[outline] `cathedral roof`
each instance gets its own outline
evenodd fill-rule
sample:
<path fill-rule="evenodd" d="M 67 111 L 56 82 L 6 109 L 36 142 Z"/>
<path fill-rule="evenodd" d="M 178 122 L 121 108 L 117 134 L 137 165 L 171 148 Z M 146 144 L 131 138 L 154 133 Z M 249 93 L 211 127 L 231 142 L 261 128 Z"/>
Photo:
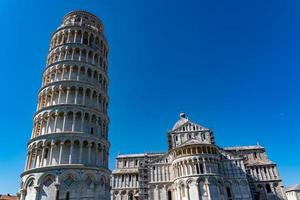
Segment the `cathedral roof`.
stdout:
<path fill-rule="evenodd" d="M 180 127 L 184 127 L 183 126 L 188 124 L 193 125 L 201 130 L 208 130 L 208 129 L 204 127 L 194 123 L 189 120 L 185 113 L 180 113 L 180 117 L 178 121 L 176 122 L 171 130 L 172 131 L 174 131 L 180 128 Z"/>
<path fill-rule="evenodd" d="M 229 147 L 225 147 L 224 150 L 230 151 L 235 150 L 233 151 L 242 150 L 251 150 L 264 149 L 264 147 L 259 144 L 255 144 L 257 145 L 245 146 L 237 146 Z"/>
<path fill-rule="evenodd" d="M 180 118 L 179 119 L 174 125 L 172 129 L 172 131 L 175 130 L 183 125 L 189 121 L 185 114 L 186 113 L 180 113 Z"/>
<path fill-rule="evenodd" d="M 285 191 L 287 192 L 290 191 L 300 191 L 300 184 L 296 184 L 298 185 L 292 185 L 294 186 L 287 187 Z"/>
<path fill-rule="evenodd" d="M 117 155 L 117 158 L 136 158 L 148 156 L 150 157 L 154 156 L 154 157 L 156 156 L 160 156 L 166 154 L 163 152 L 149 152 L 145 153 L 131 154 L 121 154 Z"/>

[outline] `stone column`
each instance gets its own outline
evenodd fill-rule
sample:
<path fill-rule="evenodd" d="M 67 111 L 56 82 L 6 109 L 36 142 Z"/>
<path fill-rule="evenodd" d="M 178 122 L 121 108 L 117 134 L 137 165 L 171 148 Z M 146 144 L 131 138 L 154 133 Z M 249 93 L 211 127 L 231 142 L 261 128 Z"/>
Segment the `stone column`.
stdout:
<path fill-rule="evenodd" d="M 60 104 L 61 102 L 61 95 L 62 89 L 59 85 L 58 94 L 58 103 L 56 104 Z"/>
<path fill-rule="evenodd" d="M 66 121 L 67 113 L 64 113 L 63 118 L 63 125 L 62 130 L 64 133 L 65 129 L 65 125 Z"/>
<path fill-rule="evenodd" d="M 37 148 L 35 148 L 34 160 L 34 164 L 33 168 L 36 168 L 37 166 L 36 167 L 37 163 Z"/>
<path fill-rule="evenodd" d="M 55 117 L 54 122 L 54 131 L 52 132 L 56 132 L 57 124 L 58 113 L 56 112 L 54 116 Z"/>
<path fill-rule="evenodd" d="M 82 154 L 83 142 L 80 142 L 80 146 L 79 155 L 79 162 L 81 165 L 82 161 Z"/>
<path fill-rule="evenodd" d="M 190 199 L 189 186 L 187 184 L 185 187 L 186 192 L 187 200 L 191 200 Z"/>
<path fill-rule="evenodd" d="M 76 88 L 75 91 L 75 95 L 74 104 L 77 104 L 78 94 L 78 92 L 79 88 Z"/>
<path fill-rule="evenodd" d="M 35 200 L 39 200 L 39 194 L 40 190 L 39 186 L 34 186 L 35 192 L 36 193 L 35 196 Z"/>
<path fill-rule="evenodd" d="M 32 154 L 32 150 L 30 150 L 29 153 L 29 157 L 27 165 L 27 169 L 30 169 L 31 168 Z"/>
<path fill-rule="evenodd" d="M 45 150 L 45 145 L 43 145 L 42 148 L 42 156 L 41 161 L 39 167 L 42 167 L 44 164 Z"/>
<path fill-rule="evenodd" d="M 52 140 L 50 150 L 49 163 L 48 165 L 52 165 L 52 161 L 53 151 L 54 144 L 55 145 L 53 141 Z"/>
<path fill-rule="evenodd" d="M 66 94 L 66 98 L 65 103 L 68 104 L 69 100 L 70 87 L 67 87 L 66 91 L 67 89 Z"/>
<path fill-rule="evenodd" d="M 88 145 L 88 164 L 91 164 L 91 146 L 92 146 L 90 142 Z"/>
<path fill-rule="evenodd" d="M 62 155 L 63 143 L 63 142 L 60 143 L 59 156 L 59 160 L 58 164 L 61 164 Z"/>
<path fill-rule="evenodd" d="M 25 200 L 26 194 L 26 189 L 21 189 L 20 192 L 20 200 Z"/>
<path fill-rule="evenodd" d="M 73 113 L 72 126 L 72 132 L 76 131 L 75 130 L 76 117 L 76 113 Z"/>
<path fill-rule="evenodd" d="M 74 144 L 72 140 L 71 142 L 70 151 L 69 160 L 69 164 L 72 164 L 73 150 L 73 146 Z"/>

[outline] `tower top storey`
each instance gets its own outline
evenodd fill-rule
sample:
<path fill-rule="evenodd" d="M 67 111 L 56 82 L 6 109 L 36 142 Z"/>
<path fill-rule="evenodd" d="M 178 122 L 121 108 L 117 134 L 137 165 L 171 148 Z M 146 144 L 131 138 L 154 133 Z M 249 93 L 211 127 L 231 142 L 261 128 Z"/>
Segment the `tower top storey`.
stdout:
<path fill-rule="evenodd" d="M 66 26 L 70 26 L 77 25 L 88 27 L 97 31 L 101 33 L 103 33 L 104 29 L 103 23 L 102 22 L 98 17 L 91 13 L 83 10 L 76 10 L 68 13 L 63 17 L 62 25 L 59 28 Z"/>

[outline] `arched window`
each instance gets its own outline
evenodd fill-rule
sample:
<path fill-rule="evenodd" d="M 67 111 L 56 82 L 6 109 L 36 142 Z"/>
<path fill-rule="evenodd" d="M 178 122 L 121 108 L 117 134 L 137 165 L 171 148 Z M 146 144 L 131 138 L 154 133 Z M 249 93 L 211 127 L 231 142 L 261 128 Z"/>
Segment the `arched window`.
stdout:
<path fill-rule="evenodd" d="M 67 192 L 66 195 L 66 200 L 69 200 L 69 192 Z"/>
<path fill-rule="evenodd" d="M 59 200 L 59 190 L 56 190 L 55 200 Z"/>
<path fill-rule="evenodd" d="M 254 159 L 257 159 L 257 154 L 258 153 L 254 152 Z"/>
<path fill-rule="evenodd" d="M 133 193 L 130 193 L 129 196 L 129 200 L 133 200 Z"/>
<path fill-rule="evenodd" d="M 83 36 L 83 44 L 87 44 L 86 45 L 88 44 L 88 33 L 86 31 Z"/>
<path fill-rule="evenodd" d="M 200 172 L 198 164 L 196 164 L 196 173 L 199 174 Z"/>
<path fill-rule="evenodd" d="M 170 190 L 168 192 L 168 200 L 172 200 L 172 194 Z"/>
<path fill-rule="evenodd" d="M 204 172 L 203 164 L 201 162 L 200 167 L 200 173 L 203 174 Z"/>
<path fill-rule="evenodd" d="M 231 199 L 232 195 L 230 187 L 226 187 L 226 190 L 228 199 Z"/>
<path fill-rule="evenodd" d="M 270 184 L 266 184 L 266 187 L 265 185 L 267 193 L 272 193 L 271 187 Z"/>

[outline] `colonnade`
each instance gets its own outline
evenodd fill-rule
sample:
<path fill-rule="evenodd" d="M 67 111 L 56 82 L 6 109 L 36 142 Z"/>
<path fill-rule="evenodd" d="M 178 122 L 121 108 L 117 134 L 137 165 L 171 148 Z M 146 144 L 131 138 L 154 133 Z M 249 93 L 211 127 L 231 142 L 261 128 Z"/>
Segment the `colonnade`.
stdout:
<path fill-rule="evenodd" d="M 61 63 L 54 65 L 45 70 L 43 78 L 43 86 L 50 84 L 54 82 L 67 80 L 76 81 L 82 81 L 95 84 L 102 90 L 106 92 L 107 90 L 108 80 L 106 74 L 102 71 L 93 67 L 88 66 L 84 65 L 79 65 L 75 63 L 74 64 L 70 63 L 66 64 L 64 63 Z"/>
<path fill-rule="evenodd" d="M 90 112 L 83 111 L 79 110 L 63 111 L 57 111 L 53 111 L 44 112 L 34 118 L 34 125 L 32 133 L 33 138 L 38 136 L 52 133 L 69 132 L 79 132 L 93 135 L 107 139 L 108 128 L 107 124 L 108 124 L 106 117 L 97 117 L 97 115 Z"/>
<path fill-rule="evenodd" d="M 132 173 L 128 174 L 114 174 L 112 177 L 112 187 L 116 189 L 119 188 L 138 188 L 139 186 L 138 178 L 138 174 Z"/>
<path fill-rule="evenodd" d="M 188 158 L 181 159 L 172 163 L 175 177 L 179 177 L 192 175 L 207 174 L 216 174 L 220 173 L 220 169 L 218 168 L 220 167 L 219 160 L 218 160 L 214 158 L 192 157 L 190 158 L 186 157 Z"/>
<path fill-rule="evenodd" d="M 53 140 L 47 142 L 39 143 L 36 145 L 29 146 L 28 151 L 27 160 L 25 169 L 28 170 L 34 168 L 67 164 L 80 164 L 96 166 L 101 167 L 108 167 L 108 154 L 107 147 L 106 147 L 100 143 L 92 142 L 86 140 L 80 141 L 82 140 L 67 140 L 63 141 L 59 140 Z"/>
<path fill-rule="evenodd" d="M 170 167 L 172 167 L 168 164 L 154 164 L 151 166 L 152 168 L 151 172 L 150 170 L 151 176 L 151 182 L 166 182 L 170 181 L 172 176 L 171 173 Z"/>
<path fill-rule="evenodd" d="M 72 104 L 88 106 L 94 108 L 100 109 L 100 112 L 107 113 L 108 102 L 108 98 L 103 93 L 98 91 L 91 87 L 85 86 L 70 86 L 67 84 L 58 84 L 53 86 L 48 87 L 41 91 L 38 98 L 38 102 L 37 109 L 39 110 L 49 106 L 52 106 L 62 104 Z"/>
<path fill-rule="evenodd" d="M 264 181 L 275 180 L 279 179 L 279 177 L 277 173 L 277 171 L 274 165 L 265 165 L 261 166 L 256 166 L 247 168 L 247 172 L 251 174 L 251 176 L 255 178 L 256 180 L 260 181 Z"/>
<path fill-rule="evenodd" d="M 135 194 L 139 193 L 138 192 L 138 190 L 134 189 L 128 189 L 130 190 L 123 189 L 125 190 L 117 191 L 119 190 L 115 191 L 112 191 L 111 198 L 111 200 L 135 200 L 138 198 L 135 198 Z"/>
<path fill-rule="evenodd" d="M 69 27 L 71 28 L 66 28 L 62 30 L 59 30 L 54 34 L 50 43 L 50 50 L 61 45 L 66 44 L 75 43 L 87 45 L 90 47 L 92 47 L 96 48 L 101 51 L 104 56 L 107 57 L 108 51 L 108 49 L 105 44 L 107 42 L 103 38 L 102 34 L 96 33 L 92 31 L 87 31 L 82 28 L 78 27 Z"/>
<path fill-rule="evenodd" d="M 53 64 L 57 62 L 68 61 L 79 61 L 93 65 L 94 65 L 98 68 L 104 70 L 102 71 L 107 71 L 107 63 L 105 59 L 103 59 L 102 55 L 101 57 L 99 51 L 98 53 L 93 51 L 93 49 L 89 49 L 86 47 L 78 47 L 75 45 L 70 45 L 67 47 L 59 47 L 49 53 L 47 60 L 47 64 L 48 66 Z"/>
<path fill-rule="evenodd" d="M 175 157 L 179 157 L 188 155 L 203 154 L 213 154 L 218 155 L 218 151 L 216 147 L 210 146 L 203 145 L 199 146 L 189 146 L 180 148 L 173 151 L 173 156 Z"/>

